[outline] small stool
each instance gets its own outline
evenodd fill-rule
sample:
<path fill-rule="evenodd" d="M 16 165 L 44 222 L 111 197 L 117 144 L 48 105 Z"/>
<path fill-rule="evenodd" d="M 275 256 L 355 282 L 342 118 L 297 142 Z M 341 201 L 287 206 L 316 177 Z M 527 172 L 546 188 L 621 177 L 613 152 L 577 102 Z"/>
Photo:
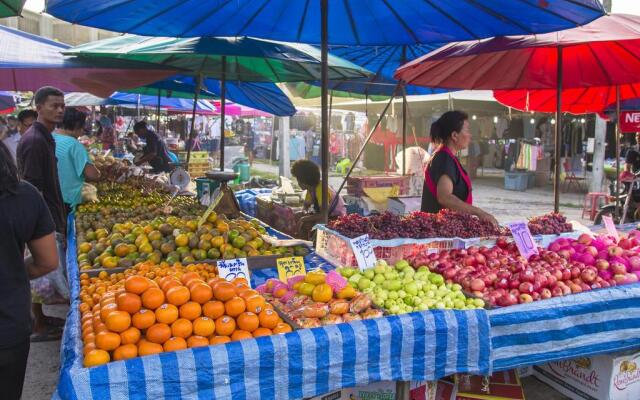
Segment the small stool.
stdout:
<path fill-rule="evenodd" d="M 594 220 L 601 201 L 606 202 L 609 196 L 607 193 L 599 192 L 590 192 L 585 195 L 583 207 L 582 214 L 581 218 L 585 218 L 585 214 L 589 215 L 590 220 Z"/>

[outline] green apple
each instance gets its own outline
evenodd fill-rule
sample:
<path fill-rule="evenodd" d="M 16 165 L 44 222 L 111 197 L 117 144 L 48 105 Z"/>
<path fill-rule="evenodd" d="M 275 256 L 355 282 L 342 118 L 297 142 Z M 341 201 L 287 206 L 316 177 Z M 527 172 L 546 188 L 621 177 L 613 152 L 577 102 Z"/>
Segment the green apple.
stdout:
<path fill-rule="evenodd" d="M 375 271 L 374 270 L 370 268 L 371 269 L 367 269 L 363 272 L 363 276 L 369 279 L 373 279 L 375 275 Z"/>
<path fill-rule="evenodd" d="M 418 293 L 418 287 L 415 282 L 411 281 L 405 285 L 405 291 L 409 294 L 413 296 L 417 295 Z"/>
<path fill-rule="evenodd" d="M 441 285 L 444 283 L 444 279 L 442 275 L 436 274 L 430 274 L 429 277 L 430 282 L 437 285 Z"/>
<path fill-rule="evenodd" d="M 401 270 L 405 268 L 406 267 L 410 267 L 409 263 L 405 260 L 400 260 L 395 265 L 395 267 L 397 270 Z"/>
<path fill-rule="evenodd" d="M 362 277 L 358 280 L 357 285 L 358 287 L 361 291 L 370 287 L 371 283 L 371 281 L 369 278 L 365 277 Z"/>
<path fill-rule="evenodd" d="M 474 305 L 479 308 L 484 308 L 485 304 L 484 300 L 475 298 L 477 299 L 473 299 Z"/>
<path fill-rule="evenodd" d="M 385 278 L 384 275 L 378 274 L 373 278 L 373 282 L 374 282 L 379 285 L 384 283 L 385 282 Z"/>
<path fill-rule="evenodd" d="M 388 293 L 388 298 L 394 300 L 399 298 L 398 293 L 397 291 L 391 291 L 389 292 Z"/>

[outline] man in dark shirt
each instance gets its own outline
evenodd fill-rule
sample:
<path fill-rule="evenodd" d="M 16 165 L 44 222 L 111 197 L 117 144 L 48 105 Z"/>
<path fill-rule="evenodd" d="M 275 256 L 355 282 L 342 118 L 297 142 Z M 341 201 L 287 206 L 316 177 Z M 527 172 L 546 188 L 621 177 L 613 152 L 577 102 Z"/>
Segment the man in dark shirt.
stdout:
<path fill-rule="evenodd" d="M 62 122 L 65 108 L 64 95 L 60 90 L 52 87 L 43 87 L 36 92 L 33 99 L 38 113 L 37 119 L 21 138 L 17 150 L 17 156 L 18 168 L 22 178 L 30 183 L 40 191 L 54 220 L 61 268 L 66 274 L 65 251 L 66 219 L 67 214 L 65 208 L 59 182 L 55 152 L 55 143 L 52 132 L 56 125 Z M 32 309 L 35 317 L 33 329 L 34 334 L 32 341 L 38 341 L 54 339 L 59 336 L 59 332 L 52 336 L 47 335 L 52 331 L 53 325 L 60 325 L 61 321 L 45 316 L 42 310 L 42 304 L 34 303 Z M 56 290 L 63 298 L 68 299 L 69 295 L 68 283 L 61 281 L 57 275 L 52 283 Z"/>
<path fill-rule="evenodd" d="M 143 152 L 143 156 L 134 164 L 141 165 L 147 162 L 151 165 L 154 173 L 169 172 L 171 171 L 170 158 L 165 144 L 155 132 L 149 129 L 145 121 L 140 121 L 135 124 L 133 129 L 135 134 L 146 142 Z"/>

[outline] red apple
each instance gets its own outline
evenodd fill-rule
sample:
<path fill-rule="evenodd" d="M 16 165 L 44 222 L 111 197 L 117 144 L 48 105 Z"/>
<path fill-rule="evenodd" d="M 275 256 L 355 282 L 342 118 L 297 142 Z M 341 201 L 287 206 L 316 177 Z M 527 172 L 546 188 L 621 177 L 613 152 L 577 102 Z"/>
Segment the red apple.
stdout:
<path fill-rule="evenodd" d="M 581 272 L 580 276 L 583 281 L 587 283 L 591 283 L 594 282 L 597 276 L 596 272 L 590 269 L 586 269 Z"/>
<path fill-rule="evenodd" d="M 543 288 L 540 292 L 540 297 L 543 299 L 547 299 L 552 297 L 552 291 L 547 288 Z"/>
<path fill-rule="evenodd" d="M 524 293 L 519 295 L 519 303 L 528 303 L 533 302 L 533 299 L 531 295 L 529 294 Z"/>

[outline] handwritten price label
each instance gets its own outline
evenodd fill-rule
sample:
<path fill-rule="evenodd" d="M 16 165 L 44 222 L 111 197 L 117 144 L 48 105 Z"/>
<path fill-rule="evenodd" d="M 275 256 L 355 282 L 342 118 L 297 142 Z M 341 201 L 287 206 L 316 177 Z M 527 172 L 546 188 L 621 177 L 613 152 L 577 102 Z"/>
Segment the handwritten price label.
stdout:
<path fill-rule="evenodd" d="M 538 254 L 537 246 L 534 241 L 526 222 L 517 222 L 508 224 L 508 226 L 512 233 L 512 235 L 520 253 L 524 257 L 528 259 L 531 255 Z"/>
<path fill-rule="evenodd" d="M 286 283 L 288 279 L 294 276 L 306 274 L 306 271 L 303 257 L 294 257 L 280 258 L 276 260 L 277 267 L 279 280 Z"/>
<path fill-rule="evenodd" d="M 250 285 L 250 277 L 249 272 L 248 263 L 246 258 L 236 258 L 238 259 L 221 260 L 217 261 L 217 265 L 218 271 L 219 276 L 228 281 L 230 281 L 236 278 L 245 278 Z"/>
<path fill-rule="evenodd" d="M 619 239 L 619 235 L 612 218 L 611 217 L 607 215 L 603 215 L 602 218 L 603 221 L 606 229 L 609 235 L 613 236 L 616 240 L 617 242 Z"/>
<path fill-rule="evenodd" d="M 365 270 L 374 267 L 377 261 L 377 259 L 373 250 L 368 234 L 366 234 L 359 237 L 352 239 L 350 243 L 351 247 L 354 252 L 358 265 L 361 270 Z"/>

